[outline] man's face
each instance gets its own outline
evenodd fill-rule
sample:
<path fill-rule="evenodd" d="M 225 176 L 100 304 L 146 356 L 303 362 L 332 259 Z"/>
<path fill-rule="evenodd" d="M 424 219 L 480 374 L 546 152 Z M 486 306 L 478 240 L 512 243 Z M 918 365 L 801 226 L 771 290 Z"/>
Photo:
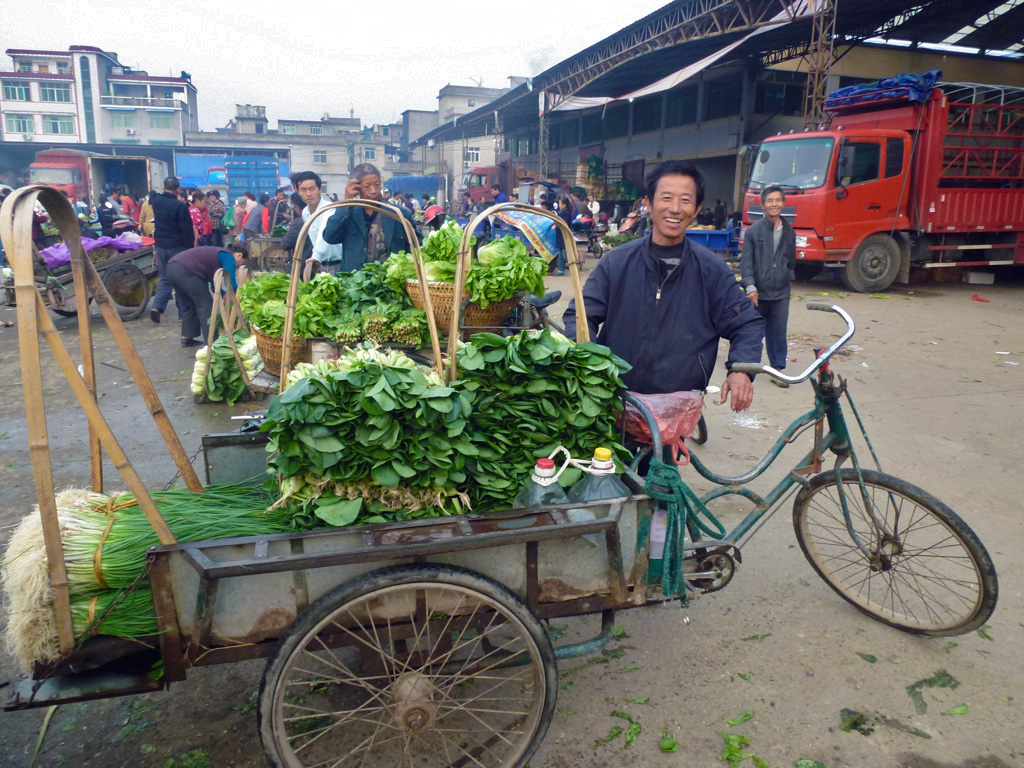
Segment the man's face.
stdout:
<path fill-rule="evenodd" d="M 381 200 L 382 186 L 380 175 L 371 174 L 363 177 L 360 181 L 360 198 L 371 200 Z"/>
<path fill-rule="evenodd" d="M 772 192 L 764 198 L 763 205 L 766 216 L 774 220 L 780 216 L 784 206 L 784 197 L 782 192 Z"/>
<path fill-rule="evenodd" d="M 303 201 L 307 205 L 312 205 L 321 198 L 321 189 L 316 185 L 315 181 L 308 179 L 300 182 L 297 191 Z"/>
<path fill-rule="evenodd" d="M 674 245 L 682 242 L 686 228 L 698 214 L 696 183 L 692 177 L 679 174 L 670 174 L 660 178 L 650 201 L 650 209 L 653 222 L 653 242 L 659 245 Z"/>

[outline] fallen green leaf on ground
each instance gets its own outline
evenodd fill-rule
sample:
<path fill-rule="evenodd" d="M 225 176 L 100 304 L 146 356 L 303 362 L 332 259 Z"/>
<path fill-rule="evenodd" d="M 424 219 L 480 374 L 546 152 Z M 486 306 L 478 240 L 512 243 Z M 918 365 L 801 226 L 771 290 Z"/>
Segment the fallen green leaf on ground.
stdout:
<path fill-rule="evenodd" d="M 756 755 L 752 755 L 752 760 L 756 768 L 769 768 L 769 763 L 765 759 L 760 757 Z"/>
<path fill-rule="evenodd" d="M 623 657 L 625 654 L 625 650 L 621 648 L 609 649 L 601 651 L 603 656 L 609 659 L 614 659 Z"/>
<path fill-rule="evenodd" d="M 755 710 L 750 710 L 744 712 L 734 720 L 730 719 L 723 715 L 723 720 L 732 726 L 737 726 L 751 719 L 755 714 Z"/>
<path fill-rule="evenodd" d="M 804 759 L 800 759 L 794 762 L 794 768 L 835 768 L 831 764 L 827 766 L 819 761 Z"/>
<path fill-rule="evenodd" d="M 977 634 L 983 638 L 992 642 L 993 638 L 988 631 L 989 627 L 987 624 L 983 624 L 981 627 L 976 630 Z"/>
<path fill-rule="evenodd" d="M 715 732 L 724 737 L 724 742 L 723 751 L 718 760 L 728 761 L 731 768 L 735 768 L 744 760 L 753 757 L 753 753 L 747 753 L 741 752 L 741 749 L 750 743 L 750 739 L 744 735 L 738 734 L 730 734 L 719 731 Z"/>
<path fill-rule="evenodd" d="M 637 670 L 642 669 L 642 666 L 637 664 L 631 664 L 623 668 L 622 672 L 632 672 Z"/>
<path fill-rule="evenodd" d="M 954 641 L 952 641 L 948 643 L 944 646 L 945 651 L 946 650 L 951 650 L 957 647 L 958 647 L 958 643 Z"/>
<path fill-rule="evenodd" d="M 576 684 L 572 681 L 568 681 L 568 682 L 562 684 L 561 686 L 562 690 L 568 690 L 572 689 L 575 685 Z"/>
<path fill-rule="evenodd" d="M 613 637 L 617 639 L 624 639 L 630 637 L 626 631 L 624 626 L 620 625 L 614 625 L 611 632 Z"/>
<path fill-rule="evenodd" d="M 924 714 L 928 708 L 921 692 L 924 688 L 945 688 L 954 689 L 960 685 L 959 681 L 951 675 L 944 669 L 938 671 L 931 677 L 919 680 L 907 687 L 907 691 L 910 698 L 914 702 L 915 708 L 918 714 Z"/>
<path fill-rule="evenodd" d="M 764 634 L 757 634 L 741 638 L 741 641 L 745 642 L 750 641 L 757 641 L 765 639 L 771 636 L 771 633 Z"/>
<path fill-rule="evenodd" d="M 568 716 L 572 716 L 576 715 L 576 712 L 572 710 L 568 710 L 564 713 Z"/>
<path fill-rule="evenodd" d="M 611 728 L 607 737 L 603 739 L 599 739 L 595 741 L 595 746 L 602 744 L 606 744 L 611 742 L 618 738 L 623 733 L 623 728 L 619 726 L 615 726 Z"/>
<path fill-rule="evenodd" d="M 856 654 L 865 661 L 871 664 L 877 663 L 877 657 L 873 655 L 859 652 Z"/>
<path fill-rule="evenodd" d="M 967 714 L 968 708 L 966 704 L 950 709 L 941 711 L 941 714 L 956 715 Z"/>
<path fill-rule="evenodd" d="M 679 751 L 679 743 L 677 738 L 669 733 L 667 726 L 663 731 L 663 736 L 659 743 L 659 747 L 662 752 L 669 753 L 673 753 Z"/>
<path fill-rule="evenodd" d="M 566 636 L 567 632 L 567 628 L 559 626 L 549 626 L 546 629 L 548 636 L 552 642 L 556 642 Z"/>
<path fill-rule="evenodd" d="M 738 673 L 738 676 L 744 680 L 747 681 L 751 680 L 752 676 L 752 674 L 742 673 Z"/>
<path fill-rule="evenodd" d="M 874 299 L 887 299 L 891 298 L 888 295 L 875 293 L 877 294 L 871 294 L 870 293 L 869 298 Z"/>
<path fill-rule="evenodd" d="M 869 716 L 862 712 L 848 709 L 842 709 L 840 713 L 841 721 L 841 730 L 848 733 L 855 730 L 863 735 L 868 736 L 874 731 L 874 722 Z"/>
<path fill-rule="evenodd" d="M 616 717 L 627 720 L 628 722 L 633 723 L 633 718 L 629 714 L 616 710 L 611 713 L 611 716 Z"/>
<path fill-rule="evenodd" d="M 627 748 L 638 739 L 642 730 L 640 722 L 632 722 L 628 729 L 627 728 L 623 749 Z"/>
<path fill-rule="evenodd" d="M 646 705 L 650 701 L 650 697 L 641 697 L 637 698 L 627 698 L 626 701 L 630 703 L 641 705 Z"/>
<path fill-rule="evenodd" d="M 156 746 L 149 744 L 143 744 L 140 749 L 142 754 L 152 754 L 156 752 Z"/>
<path fill-rule="evenodd" d="M 211 764 L 209 755 L 201 750 L 193 750 L 189 752 L 180 754 L 178 758 L 168 758 L 164 764 L 163 768 L 210 768 Z"/>

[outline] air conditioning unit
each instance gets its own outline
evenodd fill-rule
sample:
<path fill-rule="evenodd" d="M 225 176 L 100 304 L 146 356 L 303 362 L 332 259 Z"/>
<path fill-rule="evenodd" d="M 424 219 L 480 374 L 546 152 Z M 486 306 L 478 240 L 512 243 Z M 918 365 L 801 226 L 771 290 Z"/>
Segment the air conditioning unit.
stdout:
<path fill-rule="evenodd" d="M 126 128 L 126 135 L 130 136 L 134 136 L 136 132 L 135 129 L 131 128 Z"/>
<path fill-rule="evenodd" d="M 116 66 L 111 68 L 111 74 L 120 76 L 124 74 L 124 68 Z"/>
<path fill-rule="evenodd" d="M 30 134 L 23 134 L 23 139 L 24 141 L 29 142 L 33 140 L 33 136 Z"/>

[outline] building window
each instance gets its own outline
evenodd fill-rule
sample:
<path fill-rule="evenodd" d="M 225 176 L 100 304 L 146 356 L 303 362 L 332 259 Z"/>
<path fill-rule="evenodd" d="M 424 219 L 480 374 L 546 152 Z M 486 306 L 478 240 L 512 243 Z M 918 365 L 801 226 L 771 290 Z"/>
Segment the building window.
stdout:
<path fill-rule="evenodd" d="M 582 131 L 581 144 L 599 143 L 603 137 L 603 121 L 601 112 L 596 112 L 582 116 Z"/>
<path fill-rule="evenodd" d="M 763 78 L 756 83 L 754 112 L 768 114 L 779 114 L 789 116 L 799 116 L 803 114 L 804 98 L 806 87 L 806 73 L 769 70 L 763 74 Z"/>
<path fill-rule="evenodd" d="M 633 104 L 633 117 L 632 130 L 633 134 L 660 130 L 662 114 L 662 96 L 659 94 L 636 100 Z"/>
<path fill-rule="evenodd" d="M 10 133 L 34 133 L 34 125 L 33 116 L 29 114 L 6 114 L 6 121 L 7 131 Z"/>
<path fill-rule="evenodd" d="M 53 115 L 55 116 L 45 115 L 43 119 L 44 133 L 49 134 L 70 135 L 75 134 L 73 116 Z"/>
<path fill-rule="evenodd" d="M 95 129 L 93 111 L 93 100 L 91 86 L 91 74 L 89 61 L 86 56 L 80 56 L 79 68 L 81 75 L 82 104 L 85 117 L 86 139 L 88 143 L 95 143 Z"/>
<path fill-rule="evenodd" d="M 22 61 L 18 63 L 18 71 L 22 73 L 31 73 L 33 70 L 31 62 L 27 61 Z"/>
<path fill-rule="evenodd" d="M 38 64 L 38 73 L 48 74 L 50 73 L 49 64 Z"/>
<path fill-rule="evenodd" d="M 698 89 L 696 85 L 691 85 L 669 91 L 666 102 L 666 117 L 665 121 L 666 127 L 675 127 L 695 123 L 697 119 L 697 103 Z"/>
<path fill-rule="evenodd" d="M 57 70 L 59 74 L 70 74 L 70 63 L 61 61 L 57 63 Z"/>
<path fill-rule="evenodd" d="M 258 134 L 263 134 L 264 132 L 264 124 L 259 122 L 258 121 L 255 125 L 255 133 Z"/>
<path fill-rule="evenodd" d="M 150 113 L 150 128 L 157 129 L 173 129 L 173 116 L 169 114 L 164 114 Z"/>
<path fill-rule="evenodd" d="M 66 84 L 53 84 L 43 83 L 40 87 L 42 101 L 47 102 L 53 102 L 68 103 L 71 101 L 70 86 Z"/>
<path fill-rule="evenodd" d="M 604 122 L 605 134 L 606 139 L 622 138 L 628 135 L 629 127 L 629 103 L 622 104 L 610 105 L 607 109 Z"/>
<path fill-rule="evenodd" d="M 309 130 L 310 135 L 323 135 L 323 125 L 310 125 Z"/>
<path fill-rule="evenodd" d="M 723 78 L 710 81 L 706 85 L 707 97 L 706 119 L 710 120 L 739 115 L 741 110 L 742 84 L 741 80 L 730 78 Z"/>
<path fill-rule="evenodd" d="M 313 162 L 316 164 L 325 164 L 327 161 L 327 152 L 324 150 L 313 150 Z"/>
<path fill-rule="evenodd" d="M 114 111 L 112 114 L 112 126 L 116 128 L 135 128 L 135 113 L 133 112 Z"/>
<path fill-rule="evenodd" d="M 371 147 L 365 147 L 363 153 L 364 159 L 368 160 L 372 160 L 376 159 L 375 148 Z"/>
<path fill-rule="evenodd" d="M 480 161 L 480 147 L 467 147 L 464 158 L 465 162 L 476 163 Z"/>
<path fill-rule="evenodd" d="M 579 142 L 579 118 L 571 118 L 562 123 L 561 128 L 561 134 L 560 147 L 569 147 L 576 146 Z"/>
<path fill-rule="evenodd" d="M 293 124 L 289 124 L 285 123 L 281 125 L 281 133 L 288 135 L 294 135 L 296 132 L 296 126 Z"/>
<path fill-rule="evenodd" d="M 30 101 L 28 84 L 8 81 L 3 81 L 3 96 L 5 100 L 20 101 Z"/>

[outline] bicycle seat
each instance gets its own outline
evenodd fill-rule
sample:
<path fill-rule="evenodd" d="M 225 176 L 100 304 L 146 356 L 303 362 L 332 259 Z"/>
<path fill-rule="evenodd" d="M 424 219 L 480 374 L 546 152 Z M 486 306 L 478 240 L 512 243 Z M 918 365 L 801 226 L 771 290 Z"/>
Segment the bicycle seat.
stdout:
<path fill-rule="evenodd" d="M 530 304 L 535 308 L 540 309 L 545 308 L 555 303 L 561 298 L 562 293 L 559 289 L 554 291 L 548 292 L 542 297 L 530 296 Z"/>

